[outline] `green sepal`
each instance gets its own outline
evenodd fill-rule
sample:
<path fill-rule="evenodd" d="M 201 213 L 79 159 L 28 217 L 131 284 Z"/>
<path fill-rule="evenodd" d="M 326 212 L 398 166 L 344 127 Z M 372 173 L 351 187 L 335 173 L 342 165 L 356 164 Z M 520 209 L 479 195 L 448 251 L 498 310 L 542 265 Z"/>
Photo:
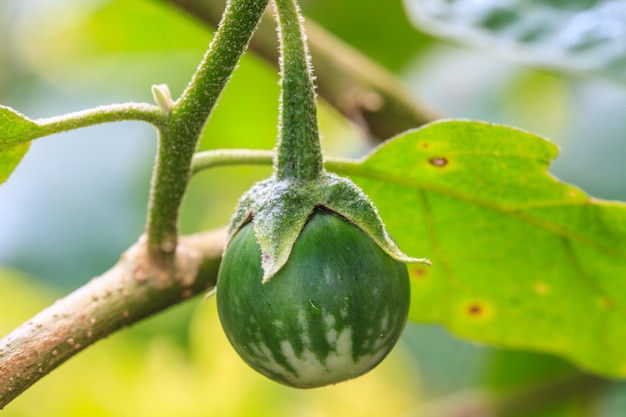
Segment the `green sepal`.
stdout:
<path fill-rule="evenodd" d="M 349 179 L 332 174 L 325 174 L 324 178 L 325 182 L 323 190 L 325 194 L 324 202 L 319 204 L 327 209 L 338 214 L 357 226 L 371 238 L 389 255 L 399 261 L 407 263 L 420 263 L 432 265 L 429 259 L 411 257 L 402 252 L 398 246 L 388 233 L 380 216 L 375 206 L 363 191 Z"/>
<path fill-rule="evenodd" d="M 231 221 L 228 233 L 226 248 L 234 236 L 245 224 L 252 221 L 256 238 L 262 252 L 263 283 L 267 282 L 286 264 L 296 240 L 310 217 L 316 208 L 323 208 L 340 216 L 359 227 L 390 256 L 402 262 L 431 264 L 428 259 L 411 257 L 403 253 L 389 235 L 375 207 L 366 195 L 351 180 L 329 173 L 324 173 L 316 179 L 309 181 L 282 180 L 274 177 L 256 184 L 242 197 Z"/>

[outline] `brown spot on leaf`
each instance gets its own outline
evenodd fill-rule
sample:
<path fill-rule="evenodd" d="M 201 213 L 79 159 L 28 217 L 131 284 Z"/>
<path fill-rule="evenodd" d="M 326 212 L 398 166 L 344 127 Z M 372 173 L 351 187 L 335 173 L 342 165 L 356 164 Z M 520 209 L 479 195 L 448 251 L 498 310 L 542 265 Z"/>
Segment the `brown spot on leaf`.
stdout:
<path fill-rule="evenodd" d="M 443 167 L 447 165 L 449 163 L 448 162 L 447 158 L 443 157 L 434 157 L 429 160 L 429 161 L 431 165 L 438 167 Z"/>
<path fill-rule="evenodd" d="M 420 280 L 425 278 L 428 272 L 425 268 L 421 267 L 413 267 L 415 268 L 410 268 L 409 273 L 410 277 L 413 279 Z"/>
<path fill-rule="evenodd" d="M 469 317 L 471 320 L 482 321 L 490 319 L 493 315 L 493 308 L 488 302 L 474 300 L 463 304 L 462 312 Z"/>
<path fill-rule="evenodd" d="M 420 145 L 421 148 L 424 149 L 428 149 L 430 146 L 431 145 L 427 142 L 421 142 Z"/>
<path fill-rule="evenodd" d="M 610 298 L 606 296 L 604 296 L 600 298 L 600 306 L 605 309 L 611 309 L 613 306 L 613 300 Z"/>
<path fill-rule="evenodd" d="M 477 316 L 482 314 L 483 313 L 483 309 L 481 305 L 475 303 L 469 305 L 467 310 L 470 315 Z"/>

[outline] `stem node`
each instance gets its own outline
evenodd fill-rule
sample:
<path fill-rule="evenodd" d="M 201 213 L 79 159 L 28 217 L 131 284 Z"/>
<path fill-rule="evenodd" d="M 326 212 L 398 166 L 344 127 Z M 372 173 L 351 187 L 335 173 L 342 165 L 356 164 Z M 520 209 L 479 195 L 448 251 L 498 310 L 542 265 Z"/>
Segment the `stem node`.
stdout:
<path fill-rule="evenodd" d="M 153 97 L 155 101 L 159 107 L 166 116 L 169 115 L 174 105 L 169 88 L 166 84 L 161 84 L 159 85 L 152 85 L 152 91 Z"/>

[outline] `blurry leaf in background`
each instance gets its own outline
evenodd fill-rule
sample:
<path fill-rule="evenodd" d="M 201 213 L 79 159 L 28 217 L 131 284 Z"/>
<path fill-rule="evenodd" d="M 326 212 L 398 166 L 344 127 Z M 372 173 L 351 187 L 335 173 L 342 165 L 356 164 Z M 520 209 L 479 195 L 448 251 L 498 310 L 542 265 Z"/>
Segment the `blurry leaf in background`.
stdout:
<path fill-rule="evenodd" d="M 541 69 L 535 70 L 522 66 L 519 62 L 530 63 L 522 59 L 508 60 L 497 57 L 525 54 L 526 46 L 507 41 L 498 42 L 498 33 L 484 32 L 494 44 L 479 50 L 470 48 L 472 36 L 465 36 L 456 42 L 461 46 L 453 46 L 443 41 L 418 56 L 404 74 L 415 93 L 424 100 L 451 117 L 478 119 L 515 126 L 544 135 L 560 145 L 562 149 L 560 156 L 555 160 L 551 171 L 561 178 L 584 189 L 592 195 L 608 199 L 626 200 L 626 183 L 617 179 L 626 177 L 626 166 L 623 162 L 626 146 L 623 135 L 626 125 L 622 110 L 626 105 L 626 91 L 613 83 L 598 79 L 568 78 Z M 580 4 L 579 11 L 603 2 L 511 2 L 507 0 L 501 2 L 480 2 L 486 11 L 500 4 L 540 10 L 552 7 L 565 9 L 572 4 Z M 443 9 L 449 6 L 453 11 L 461 2 L 439 2 L 427 0 L 421 3 L 406 1 L 407 10 L 417 9 L 427 4 L 441 4 Z M 483 29 L 459 24 L 460 30 L 479 31 Z M 564 17 L 571 16 L 577 7 L 563 13 Z M 479 2 L 462 2 L 470 8 Z M 417 23 L 417 29 L 424 29 Z"/>
<path fill-rule="evenodd" d="M 143 91 L 141 98 L 151 101 L 150 88 L 152 84 L 167 83 L 175 97 L 181 92 L 201 59 L 211 37 L 210 29 L 197 24 L 174 8 L 162 6 L 146 0 L 139 1 L 105 0 L 94 2 L 71 0 L 59 2 L 39 2 L 32 5 L 33 0 L 27 0 L 21 6 L 12 35 L 16 43 L 14 50 L 22 64 L 53 85 L 64 90 L 85 91 L 99 91 L 105 84 L 109 92 Z M 136 100 L 136 95 L 126 95 Z"/>
<path fill-rule="evenodd" d="M 562 355 L 598 373 L 616 377 L 626 377 L 626 349 L 623 343 L 626 325 L 624 283 L 614 278 L 626 276 L 626 204 L 605 202 L 591 199 L 578 189 L 559 182 L 545 172 L 557 148 L 543 139 L 516 129 L 478 122 L 444 121 L 399 136 L 380 147 L 348 172 L 375 202 L 390 232 L 408 255 L 430 257 L 435 267 L 415 266 L 411 268 L 412 290 L 411 320 L 444 323 L 457 334 L 502 346 L 541 350 Z"/>
<path fill-rule="evenodd" d="M 25 318 L 28 318 L 35 314 L 42 306 L 46 306 L 48 302 L 52 299 L 54 292 L 49 288 L 34 284 L 31 277 L 19 271 L 4 267 L 0 267 L 0 288 L 2 288 L 2 294 L 11 294 L 11 297 L 2 296 L 2 302 L 0 302 L 0 335 L 6 334 L 21 324 Z"/>
<path fill-rule="evenodd" d="M 27 142 L 22 144 L 13 146 L 0 150 L 0 184 L 4 183 L 19 163 L 28 150 L 31 142 Z"/>
<path fill-rule="evenodd" d="M 405 14 L 401 2 L 397 1 L 386 2 L 355 0 L 302 0 L 300 3 L 306 18 L 311 18 L 335 35 L 355 47 L 380 64 L 392 70 L 398 70 L 404 67 L 417 54 L 430 46 L 431 38 L 425 35 L 416 34 Z"/>
<path fill-rule="evenodd" d="M 485 367 L 487 370 L 483 378 L 487 385 L 495 390 L 500 392 L 531 385 L 546 379 L 552 379 L 572 375 L 578 373 L 575 367 L 560 358 L 527 351 L 496 350 L 491 356 Z"/>
<path fill-rule="evenodd" d="M 483 377 L 483 383 L 497 399 L 525 392 L 530 393 L 539 386 L 543 386 L 543 396 L 535 394 L 520 397 L 519 404 L 513 408 L 522 409 L 534 400 L 538 402 L 548 400 L 544 407 L 533 410 L 527 410 L 516 413 L 514 409 L 506 415 L 529 417 L 617 417 L 622 415 L 624 408 L 620 409 L 614 408 L 615 403 L 625 399 L 626 385 L 618 383 L 612 386 L 600 380 L 590 377 L 570 364 L 559 358 L 527 351 L 495 350 L 485 367 L 486 371 Z M 550 405 L 550 399 L 564 395 L 570 398 L 565 401 L 555 401 Z"/>
<path fill-rule="evenodd" d="M 614 0 L 521 1 L 510 0 L 494 1 L 466 0 L 404 0 L 407 10 L 417 27 L 437 36 L 455 40 L 464 44 L 483 48 L 535 66 L 560 69 L 565 71 L 593 74 L 626 83 L 626 2 Z"/>

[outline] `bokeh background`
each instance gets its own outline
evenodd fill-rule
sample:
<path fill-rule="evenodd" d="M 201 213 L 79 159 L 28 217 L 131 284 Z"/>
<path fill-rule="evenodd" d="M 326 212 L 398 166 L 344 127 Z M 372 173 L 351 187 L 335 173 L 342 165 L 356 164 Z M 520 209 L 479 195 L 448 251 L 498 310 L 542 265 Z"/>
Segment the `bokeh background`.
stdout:
<path fill-rule="evenodd" d="M 457 339 L 435 325 L 409 324 L 399 346 L 379 368 L 362 378 L 332 387 L 298 392 L 275 384 L 249 370 L 228 345 L 217 320 L 214 300 L 196 298 L 98 343 L 46 377 L 5 409 L 5 416 L 421 416 L 424 405 L 450 397 L 470 398 L 478 392 L 508 392 L 554 376 L 576 372 L 572 366 L 557 358 L 534 353 L 500 350 Z M 304 14 L 402 78 L 415 98 L 447 116 L 478 119 L 508 124 L 535 132 L 559 144 L 562 152 L 550 171 L 598 198 L 626 200 L 626 116 L 626 89 L 609 81 L 574 78 L 528 68 L 427 36 L 411 25 L 400 1 L 352 0 L 301 0 Z M 0 187 L 0 335 L 6 334 L 37 311 L 106 270 L 143 231 L 156 134 L 147 124 L 124 122 L 60 134 L 37 141 L 8 181 Z M 0 5 L 0 102 L 36 119 L 115 102 L 151 101 L 150 85 L 167 83 L 175 97 L 181 92 L 210 42 L 212 29 L 161 0 L 1 0 Z M 247 53 L 226 90 L 207 127 L 201 145 L 203 149 L 238 147 L 272 149 L 276 135 L 278 90 L 276 69 Z M 183 207 L 182 232 L 189 233 L 225 225 L 240 194 L 271 171 L 267 168 L 218 168 L 194 177 Z M 626 416 L 626 387 L 614 383 L 605 395 L 593 399 L 580 395 L 536 412 L 532 416 Z M 370 145 L 360 130 L 322 102 L 319 113 L 325 153 L 358 157 L 368 151 Z"/>

